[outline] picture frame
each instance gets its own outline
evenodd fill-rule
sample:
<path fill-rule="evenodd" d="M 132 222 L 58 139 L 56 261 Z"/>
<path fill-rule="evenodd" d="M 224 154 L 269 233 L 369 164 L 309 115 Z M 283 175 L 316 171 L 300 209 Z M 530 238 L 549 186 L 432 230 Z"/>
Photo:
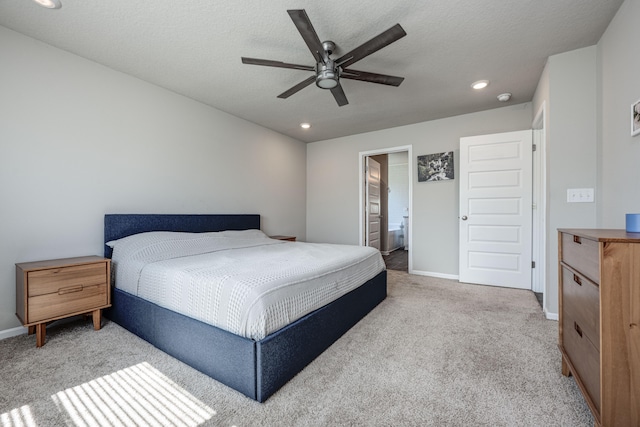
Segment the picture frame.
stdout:
<path fill-rule="evenodd" d="M 631 105 L 631 136 L 635 136 L 640 135 L 640 99 Z"/>
<path fill-rule="evenodd" d="M 454 179 L 454 154 L 453 150 L 448 152 L 445 152 L 419 156 L 417 158 L 418 180 L 420 182 L 430 182 Z"/>

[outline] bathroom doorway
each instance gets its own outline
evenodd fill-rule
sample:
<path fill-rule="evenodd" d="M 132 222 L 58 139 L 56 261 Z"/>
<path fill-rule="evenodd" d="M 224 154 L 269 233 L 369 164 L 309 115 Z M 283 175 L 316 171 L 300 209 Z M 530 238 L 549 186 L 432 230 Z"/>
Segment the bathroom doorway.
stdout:
<path fill-rule="evenodd" d="M 363 245 L 378 247 L 385 260 L 388 269 L 411 272 L 411 264 L 410 250 L 411 242 L 410 230 L 411 194 L 411 181 L 410 145 L 371 152 L 361 153 L 361 241 Z M 369 212 L 369 174 L 367 170 L 367 164 L 373 159 L 379 166 L 380 187 L 379 196 L 379 212 Z M 378 216 L 379 233 L 371 233 L 370 225 L 372 215 Z M 369 242 L 371 234 L 377 236 L 376 241 Z"/>

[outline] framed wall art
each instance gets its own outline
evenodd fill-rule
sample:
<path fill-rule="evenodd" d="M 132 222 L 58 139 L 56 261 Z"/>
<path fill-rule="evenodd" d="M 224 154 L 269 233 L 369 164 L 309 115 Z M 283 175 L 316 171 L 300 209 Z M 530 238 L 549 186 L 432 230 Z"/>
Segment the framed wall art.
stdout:
<path fill-rule="evenodd" d="M 417 157 L 418 179 L 419 182 L 434 181 L 449 180 L 454 179 L 454 151 L 446 152 L 419 156 Z"/>
<path fill-rule="evenodd" d="M 631 105 L 631 136 L 635 136 L 640 134 L 640 99 Z"/>

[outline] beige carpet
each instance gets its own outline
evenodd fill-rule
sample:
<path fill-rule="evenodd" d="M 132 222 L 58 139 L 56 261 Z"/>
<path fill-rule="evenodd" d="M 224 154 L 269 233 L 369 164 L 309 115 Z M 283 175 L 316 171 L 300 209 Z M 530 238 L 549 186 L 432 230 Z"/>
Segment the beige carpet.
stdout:
<path fill-rule="evenodd" d="M 124 425 L 315 426 L 593 426 L 593 419 L 572 378 L 561 377 L 556 322 L 545 320 L 532 292 L 462 284 L 452 281 L 410 275 L 397 271 L 389 271 L 389 295 L 385 301 L 264 404 L 259 404 L 175 360 L 112 323 L 106 323 L 101 331 L 93 331 L 90 321 L 78 320 L 49 327 L 46 346 L 36 350 L 34 336 L 20 336 L 0 341 L 0 426 Z"/>

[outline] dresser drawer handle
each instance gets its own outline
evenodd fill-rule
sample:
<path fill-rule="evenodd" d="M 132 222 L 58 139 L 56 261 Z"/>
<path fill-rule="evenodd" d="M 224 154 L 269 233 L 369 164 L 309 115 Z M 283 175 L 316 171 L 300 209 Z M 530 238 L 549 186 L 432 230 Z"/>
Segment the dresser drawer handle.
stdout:
<path fill-rule="evenodd" d="M 578 275 L 574 274 L 573 277 L 574 282 L 578 284 L 580 286 L 582 286 L 581 278 Z"/>
<path fill-rule="evenodd" d="M 83 291 L 83 285 L 79 285 L 77 286 L 73 286 L 65 288 L 60 288 L 58 291 L 58 295 L 62 295 L 70 293 L 80 292 Z"/>
<path fill-rule="evenodd" d="M 581 244 L 581 237 L 579 236 L 574 235 L 573 238 L 573 242 L 579 244 Z"/>
<path fill-rule="evenodd" d="M 583 335 L 582 330 L 579 325 L 575 322 L 574 323 L 574 328 L 580 337 L 582 338 Z"/>

